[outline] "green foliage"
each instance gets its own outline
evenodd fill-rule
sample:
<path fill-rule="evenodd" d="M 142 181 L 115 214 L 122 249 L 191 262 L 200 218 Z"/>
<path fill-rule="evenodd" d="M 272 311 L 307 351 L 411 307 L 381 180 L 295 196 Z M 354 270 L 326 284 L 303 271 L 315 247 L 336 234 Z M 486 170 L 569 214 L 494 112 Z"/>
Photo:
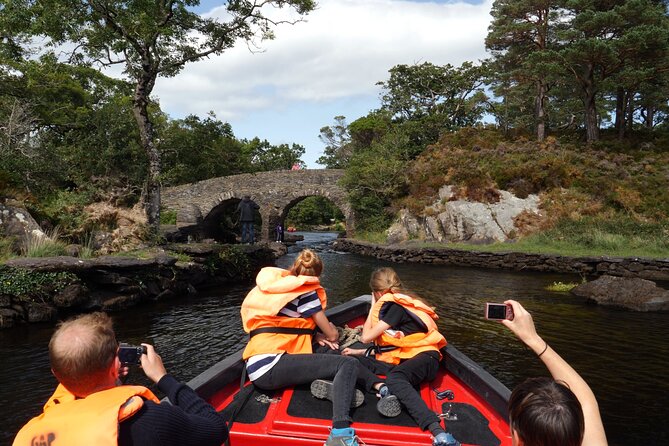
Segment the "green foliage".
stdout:
<path fill-rule="evenodd" d="M 25 236 L 23 250 L 23 255 L 27 257 L 51 257 L 65 255 L 66 253 L 65 249 L 66 244 L 59 239 L 60 229 L 57 227 L 48 234 L 44 235 L 39 234 L 28 234 Z"/>
<path fill-rule="evenodd" d="M 252 171 L 290 170 L 295 163 L 304 167 L 304 163 L 299 159 L 305 152 L 305 148 L 298 144 L 288 144 L 272 145 L 266 140 L 261 140 L 257 137 L 250 140 L 242 140 L 243 147 L 242 151 L 247 156 L 250 161 L 250 168 Z"/>
<path fill-rule="evenodd" d="M 39 299 L 44 300 L 49 298 L 53 293 L 57 293 L 63 290 L 68 285 L 79 282 L 78 276 L 68 272 L 40 272 L 22 269 L 0 266 L 0 295 L 3 294 L 30 299 L 31 300 Z"/>
<path fill-rule="evenodd" d="M 244 280 L 250 279 L 252 274 L 252 266 L 248 254 L 238 246 L 233 245 L 223 247 L 221 251 L 216 255 L 209 256 L 205 261 L 205 266 L 211 275 L 215 275 L 222 274 L 230 278 L 236 278 Z"/>
<path fill-rule="evenodd" d="M 552 284 L 545 287 L 546 290 L 556 292 L 568 292 L 572 289 L 579 285 L 578 283 L 568 282 L 569 283 L 564 283 L 560 281 L 556 282 L 553 282 Z"/>
<path fill-rule="evenodd" d="M 166 251 L 166 255 L 167 253 L 168 255 L 176 258 L 178 262 L 186 262 L 184 263 L 192 262 L 193 258 L 189 255 L 184 253 L 172 251 Z"/>
<path fill-rule="evenodd" d="M 13 238 L 3 237 L 0 233 L 0 262 L 5 261 L 14 256 L 14 251 L 13 247 L 15 242 Z"/>
<path fill-rule="evenodd" d="M 175 185 L 198 181 L 210 178 L 235 174 L 250 170 L 250 159 L 245 155 L 243 144 L 235 139 L 230 125 L 219 120 L 211 113 L 204 121 L 197 116 L 191 115 L 182 120 L 168 121 L 161 133 L 160 150 L 163 161 L 163 172 L 161 176 L 165 185 Z"/>
<path fill-rule="evenodd" d="M 358 218 L 356 223 L 359 230 L 379 231 L 387 228 L 392 220 L 392 216 L 390 206 L 393 200 L 406 194 L 408 190 L 409 178 L 406 167 L 410 157 L 408 136 L 397 131 L 386 134 L 379 142 L 373 143 L 369 149 L 357 152 L 351 159 L 349 166 L 342 180 L 342 185 L 347 189 L 349 198 Z"/>
<path fill-rule="evenodd" d="M 293 226 L 302 229 L 318 225 L 330 225 L 332 219 L 341 221 L 345 217 L 339 208 L 326 198 L 319 196 L 309 196 L 291 208 L 285 220 L 285 226 Z"/>
<path fill-rule="evenodd" d="M 54 193 L 41 202 L 40 206 L 30 210 L 36 215 L 41 216 L 49 221 L 55 226 L 59 227 L 59 232 L 68 237 L 82 228 L 86 217 L 84 211 L 84 207 L 93 201 L 93 194 L 91 190 L 59 190 Z"/>
<path fill-rule="evenodd" d="M 352 149 L 351 142 L 351 137 L 349 133 L 349 129 L 344 116 L 336 116 L 334 125 L 322 127 L 320 130 L 319 139 L 325 144 L 324 155 L 318 158 L 317 163 L 323 165 L 327 168 L 336 169 L 345 168 L 348 164 Z"/>
<path fill-rule="evenodd" d="M 177 221 L 177 211 L 172 209 L 161 209 L 161 213 L 160 220 L 161 224 L 170 225 L 175 225 Z"/>

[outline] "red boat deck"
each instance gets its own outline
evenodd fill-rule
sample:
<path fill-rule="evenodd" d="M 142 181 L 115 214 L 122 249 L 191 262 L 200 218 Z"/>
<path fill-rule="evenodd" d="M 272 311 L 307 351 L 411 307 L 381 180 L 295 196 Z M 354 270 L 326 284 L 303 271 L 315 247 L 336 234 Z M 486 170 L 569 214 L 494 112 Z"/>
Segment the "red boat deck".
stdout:
<path fill-rule="evenodd" d="M 331 403 L 312 397 L 307 386 L 265 394 L 255 390 L 233 424 L 230 445 L 322 445 L 328 435 L 331 424 Z M 446 421 L 447 428 L 463 445 L 470 444 L 489 446 L 510 446 L 509 425 L 488 404 L 456 378 L 448 374 L 442 369 L 440 376 L 433 382 L 421 386 L 421 395 L 431 409 L 437 413 L 445 413 L 451 405 L 451 412 L 457 415 L 457 421 Z M 352 424 L 362 444 L 383 446 L 398 445 L 413 446 L 431 445 L 431 434 L 420 429 L 404 410 L 400 416 L 390 419 L 380 416 L 376 411 L 376 396 L 368 393 L 362 406 L 351 410 Z M 217 409 L 231 412 L 235 406 L 232 399 L 238 386 L 232 385 L 212 396 L 210 400 Z M 436 399 L 435 388 L 440 390 L 451 389 L 455 397 L 452 401 Z"/>

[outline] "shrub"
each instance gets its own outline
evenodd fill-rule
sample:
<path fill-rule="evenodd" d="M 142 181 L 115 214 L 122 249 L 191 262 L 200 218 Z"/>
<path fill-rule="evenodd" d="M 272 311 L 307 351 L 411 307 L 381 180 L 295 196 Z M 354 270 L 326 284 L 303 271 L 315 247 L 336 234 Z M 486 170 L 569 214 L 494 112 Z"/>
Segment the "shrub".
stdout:
<path fill-rule="evenodd" d="M 79 281 L 77 276 L 68 272 L 40 272 L 15 268 L 4 267 L 0 266 L 0 294 L 4 294 L 19 297 L 27 298 L 32 300 L 39 299 L 43 301 L 53 294 L 62 291 L 66 286 Z"/>
<path fill-rule="evenodd" d="M 37 233 L 31 233 L 27 234 L 24 240 L 23 253 L 26 257 L 49 257 L 65 255 L 66 253 L 66 244 L 58 239 L 60 234 L 60 229 L 57 227 L 45 234 Z"/>

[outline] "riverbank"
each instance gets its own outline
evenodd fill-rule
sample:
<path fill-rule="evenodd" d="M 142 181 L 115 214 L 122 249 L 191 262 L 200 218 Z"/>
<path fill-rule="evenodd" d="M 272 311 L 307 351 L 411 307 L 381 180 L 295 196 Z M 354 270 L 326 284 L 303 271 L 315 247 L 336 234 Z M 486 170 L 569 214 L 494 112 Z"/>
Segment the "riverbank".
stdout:
<path fill-rule="evenodd" d="M 279 244 L 237 245 L 197 244 L 171 244 L 147 252 L 137 253 L 133 257 L 123 256 L 103 256 L 91 259 L 80 259 L 75 257 L 15 258 L 0 266 L 0 328 L 6 328 L 25 323 L 48 322 L 73 314 L 95 310 L 108 311 L 118 311 L 147 302 L 153 302 L 193 295 L 213 286 L 249 282 L 263 266 L 271 265 L 277 257 L 285 253 L 285 248 Z"/>
<path fill-rule="evenodd" d="M 445 248 L 430 248 L 399 245 L 386 245 L 351 239 L 336 239 L 333 246 L 334 250 L 349 252 L 393 262 L 421 263 L 482 268 L 507 269 L 517 271 L 530 271 L 578 274 L 584 277 L 606 275 L 641 278 L 654 281 L 669 281 L 669 259 L 656 259 L 591 256 L 575 257 L 545 254 L 534 254 L 515 252 L 495 252 L 473 251 Z"/>

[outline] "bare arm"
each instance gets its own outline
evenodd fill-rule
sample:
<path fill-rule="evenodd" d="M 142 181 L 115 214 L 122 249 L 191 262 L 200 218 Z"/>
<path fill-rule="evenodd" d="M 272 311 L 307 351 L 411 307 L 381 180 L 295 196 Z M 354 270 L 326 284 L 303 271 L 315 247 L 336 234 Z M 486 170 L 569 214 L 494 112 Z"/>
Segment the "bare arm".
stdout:
<path fill-rule="evenodd" d="M 504 302 L 513 306 L 514 314 L 514 320 L 503 320 L 502 323 L 507 327 L 522 341 L 538 355 L 541 354 L 540 358 L 546 366 L 554 379 L 566 382 L 581 404 L 584 415 L 585 429 L 582 446 L 604 446 L 608 444 L 597 402 L 594 394 L 583 378 L 542 339 L 537 333 L 530 313 L 525 310 L 519 302 L 513 300 L 509 300 Z"/>
<path fill-rule="evenodd" d="M 389 324 L 383 321 L 379 321 L 374 325 L 371 319 L 372 311 L 370 307 L 370 311 L 364 324 L 361 336 L 361 342 L 366 343 L 374 342 L 384 331 L 391 328 Z M 373 294 L 372 297 L 371 304 L 373 309 L 376 302 L 375 296 Z"/>
<path fill-rule="evenodd" d="M 338 347 L 337 343 L 339 335 L 337 330 L 335 326 L 330 322 L 325 314 L 325 312 L 321 310 L 311 316 L 318 327 L 321 330 L 323 338 L 319 340 L 319 334 L 317 334 L 316 339 L 321 345 L 323 345 L 322 341 L 333 349 L 337 349 Z"/>

